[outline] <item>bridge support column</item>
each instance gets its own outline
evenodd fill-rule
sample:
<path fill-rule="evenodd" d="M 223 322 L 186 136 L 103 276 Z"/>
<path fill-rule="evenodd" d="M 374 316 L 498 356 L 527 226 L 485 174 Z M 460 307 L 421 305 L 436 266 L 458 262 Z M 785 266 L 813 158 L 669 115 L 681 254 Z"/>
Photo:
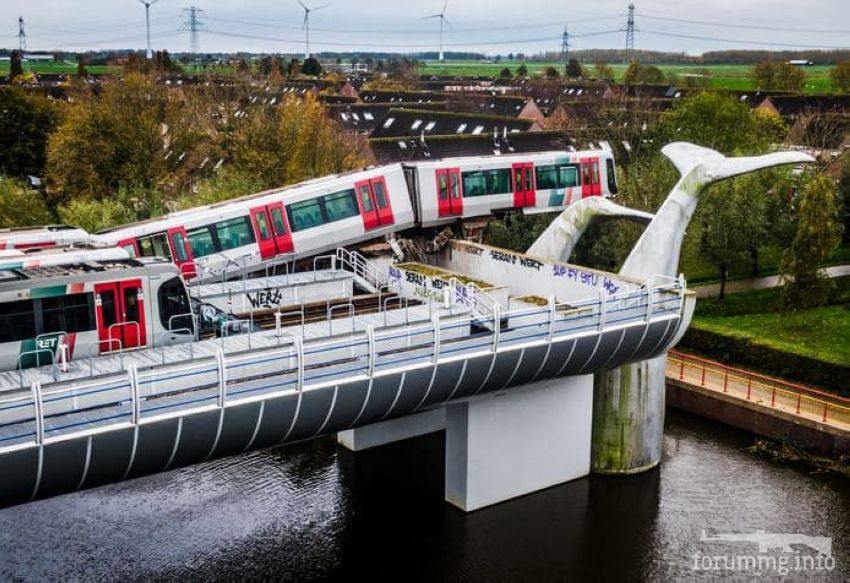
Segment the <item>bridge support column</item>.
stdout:
<path fill-rule="evenodd" d="M 395 419 L 380 422 L 337 433 L 337 442 L 351 451 L 360 451 L 435 432 L 445 429 L 446 419 L 445 409 L 439 408 Z"/>
<path fill-rule="evenodd" d="M 466 511 L 471 511 L 587 475 L 590 470 L 590 452 L 593 376 L 588 375 L 542 381 L 501 393 L 480 396 L 446 406 L 446 474 L 445 497 L 448 502 Z"/>
<path fill-rule="evenodd" d="M 611 370 L 597 372 L 594 376 L 592 462 L 592 472 L 603 474 L 630 474 L 645 471 L 657 465 L 661 460 L 664 420 L 666 355 L 621 366 Z"/>

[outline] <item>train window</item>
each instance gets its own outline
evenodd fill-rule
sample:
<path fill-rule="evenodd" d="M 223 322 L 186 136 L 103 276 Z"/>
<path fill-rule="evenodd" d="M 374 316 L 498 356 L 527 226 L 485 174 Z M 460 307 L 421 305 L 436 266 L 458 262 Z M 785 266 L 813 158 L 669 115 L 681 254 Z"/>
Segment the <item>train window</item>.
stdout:
<path fill-rule="evenodd" d="M 476 171 L 474 172 L 466 172 L 462 173 L 464 197 L 471 197 L 487 195 L 487 183 L 484 171 Z"/>
<path fill-rule="evenodd" d="M 541 190 L 553 189 L 558 188 L 558 172 L 556 166 L 540 166 L 536 168 L 537 188 Z"/>
<path fill-rule="evenodd" d="M 509 169 L 494 169 L 486 172 L 487 192 L 489 194 L 503 194 L 512 192 Z"/>
<path fill-rule="evenodd" d="M 326 195 L 322 198 L 327 222 L 332 222 L 356 216 L 360 213 L 356 203 L 353 189 Z"/>
<path fill-rule="evenodd" d="M 203 257 L 212 254 L 216 252 L 216 245 L 209 227 L 206 226 L 188 231 L 187 236 L 192 253 L 194 257 Z"/>
<path fill-rule="evenodd" d="M 536 168 L 537 189 L 542 190 L 560 188 L 569 188 L 579 186 L 579 181 L 578 166 L 571 164 L 562 164 L 560 165 L 540 166 Z"/>
<path fill-rule="evenodd" d="M 104 328 L 108 328 L 117 322 L 115 296 L 114 291 L 110 290 L 105 290 L 99 293 L 100 297 L 103 319 L 102 325 Z"/>
<path fill-rule="evenodd" d="M 460 198 L 459 179 L 457 173 L 452 173 L 450 176 L 452 196 L 455 199 Z"/>
<path fill-rule="evenodd" d="M 271 208 L 271 219 L 274 231 L 278 236 L 286 234 L 286 228 L 284 219 L 283 214 L 281 208 Z"/>
<path fill-rule="evenodd" d="M 158 293 L 158 301 L 160 318 L 162 325 L 165 329 L 176 330 L 185 329 L 194 330 L 190 304 L 185 288 L 179 278 L 175 277 L 161 284 Z"/>
<path fill-rule="evenodd" d="M 178 262 L 182 263 L 188 260 L 188 256 L 187 252 L 184 238 L 181 232 L 173 232 L 171 235 L 172 242 L 176 257 Z"/>
<path fill-rule="evenodd" d="M 254 234 L 247 217 L 238 217 L 238 218 L 226 220 L 215 224 L 214 227 L 218 241 L 222 250 L 227 250 L 236 248 L 251 244 L 255 242 Z"/>
<path fill-rule="evenodd" d="M 321 207 L 317 198 L 290 204 L 287 208 L 289 213 L 290 225 L 293 231 L 299 231 L 321 225 L 323 221 Z"/>
<path fill-rule="evenodd" d="M 386 195 L 385 186 L 382 181 L 374 181 L 373 185 L 378 207 L 382 209 L 387 208 L 388 204 L 388 200 Z"/>
<path fill-rule="evenodd" d="M 363 207 L 364 212 L 367 213 L 374 211 L 374 208 L 370 194 L 370 189 L 368 185 L 365 184 L 360 187 L 360 196 Z"/>
<path fill-rule="evenodd" d="M 138 288 L 128 287 L 123 288 L 124 318 L 124 322 L 139 322 L 139 314 L 138 295 L 140 290 Z"/>
<path fill-rule="evenodd" d="M 559 188 L 567 188 L 579 186 L 579 179 L 578 168 L 574 165 L 561 165 L 559 168 Z"/>
<path fill-rule="evenodd" d="M 63 303 L 64 331 L 69 333 L 93 330 L 96 328 L 92 311 L 93 303 L 93 293 L 81 293 L 64 296 Z"/>
<path fill-rule="evenodd" d="M 616 178 L 616 172 L 614 164 L 614 160 L 609 158 L 610 159 L 606 159 L 606 169 L 607 177 L 608 189 L 611 194 L 617 194 L 618 188 Z"/>
<path fill-rule="evenodd" d="M 11 342 L 34 338 L 36 336 L 35 327 L 34 309 L 32 300 L 21 300 L 23 301 L 8 302 L 0 304 L 0 342 Z"/>
<path fill-rule="evenodd" d="M 445 173 L 441 173 L 438 177 L 438 182 L 439 196 L 440 200 L 448 200 L 448 182 L 447 177 Z"/>
<path fill-rule="evenodd" d="M 151 257 L 156 256 L 163 257 L 170 260 L 172 256 L 165 233 L 161 233 L 138 239 L 141 257 Z"/>
<path fill-rule="evenodd" d="M 269 227 L 265 211 L 259 211 L 254 214 L 259 232 L 260 239 L 264 241 L 268 240 L 272 237 Z"/>

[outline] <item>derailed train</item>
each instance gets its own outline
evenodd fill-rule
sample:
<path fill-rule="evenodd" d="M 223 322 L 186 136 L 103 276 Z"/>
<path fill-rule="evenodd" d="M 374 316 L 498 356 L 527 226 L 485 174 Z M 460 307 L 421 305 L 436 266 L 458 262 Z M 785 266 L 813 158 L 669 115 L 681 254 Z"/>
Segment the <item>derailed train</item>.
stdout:
<path fill-rule="evenodd" d="M 161 256 L 172 260 L 186 278 L 205 278 L 229 269 L 251 272 L 280 258 L 300 259 L 418 227 L 433 227 L 513 209 L 529 213 L 562 210 L 580 197 L 616 195 L 617 189 L 613 156 L 607 149 L 451 158 L 386 165 L 338 175 L 329 176 L 220 203 L 189 209 L 81 238 L 78 230 L 46 229 L 26 232 L 26 247 L 36 246 L 39 235 L 47 246 L 59 235 L 100 245 L 124 247 L 133 257 Z M 14 241 L 24 234 L 0 234 L 0 248 L 21 247 Z"/>

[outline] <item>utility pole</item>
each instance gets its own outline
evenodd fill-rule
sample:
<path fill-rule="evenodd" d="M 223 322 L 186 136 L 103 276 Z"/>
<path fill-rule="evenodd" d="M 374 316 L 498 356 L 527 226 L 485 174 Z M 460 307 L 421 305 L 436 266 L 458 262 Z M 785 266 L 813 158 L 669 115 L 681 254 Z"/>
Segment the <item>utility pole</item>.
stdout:
<path fill-rule="evenodd" d="M 151 45 L 150 22 L 150 7 L 159 0 L 138 0 L 145 8 L 146 24 L 146 28 L 147 48 L 146 55 L 148 60 L 152 59 L 153 55 Z"/>
<path fill-rule="evenodd" d="M 202 20 L 203 11 L 195 6 L 191 6 L 182 12 L 187 16 L 182 26 L 182 30 L 188 30 L 190 34 L 190 51 L 194 53 L 198 52 L 200 48 L 200 38 L 199 33 L 203 28 L 204 24 Z"/>
<path fill-rule="evenodd" d="M 26 48 L 26 37 L 24 21 L 23 17 L 20 15 L 18 20 L 19 28 L 18 36 L 19 42 L 19 49 L 21 54 L 21 58 L 23 58 L 23 53 Z"/>
<path fill-rule="evenodd" d="M 569 50 L 570 46 L 569 39 L 569 34 L 567 25 L 564 25 L 564 29 L 562 34 L 561 53 L 561 58 L 562 62 L 566 65 L 569 61 Z"/>
<path fill-rule="evenodd" d="M 630 3 L 628 7 L 628 17 L 625 32 L 626 30 L 626 60 L 627 62 L 632 60 L 634 51 L 635 31 L 635 24 L 634 15 L 635 7 L 633 3 Z"/>

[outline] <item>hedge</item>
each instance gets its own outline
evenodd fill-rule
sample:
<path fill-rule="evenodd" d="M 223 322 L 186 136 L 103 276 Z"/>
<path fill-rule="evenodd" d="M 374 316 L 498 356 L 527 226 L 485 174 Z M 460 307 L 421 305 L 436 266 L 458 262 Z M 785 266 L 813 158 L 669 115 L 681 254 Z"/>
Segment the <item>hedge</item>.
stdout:
<path fill-rule="evenodd" d="M 679 347 L 726 364 L 752 370 L 766 375 L 775 376 L 808 385 L 812 385 L 845 397 L 850 397 L 850 364 L 835 364 L 761 345 L 746 339 L 729 336 L 691 326 L 679 344 Z"/>

